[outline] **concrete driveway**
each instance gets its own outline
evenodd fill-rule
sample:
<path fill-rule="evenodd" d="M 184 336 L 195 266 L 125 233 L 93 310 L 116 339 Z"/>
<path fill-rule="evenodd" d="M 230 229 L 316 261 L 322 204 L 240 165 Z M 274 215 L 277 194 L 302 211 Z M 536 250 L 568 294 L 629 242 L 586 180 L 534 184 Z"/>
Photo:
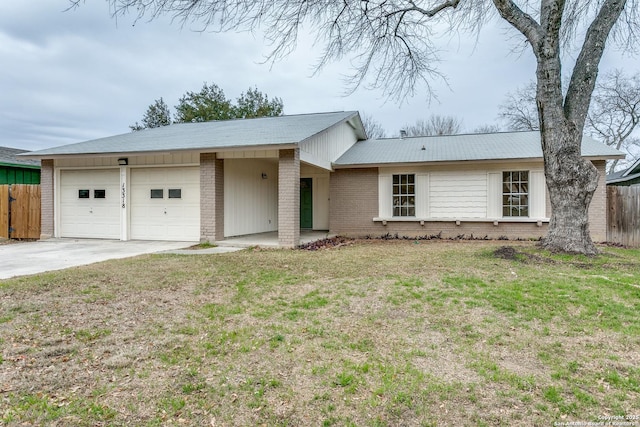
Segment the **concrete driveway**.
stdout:
<path fill-rule="evenodd" d="M 0 245 L 0 279 L 5 279 L 17 276 L 33 274 L 99 262 L 111 259 L 117 259 L 131 257 L 143 254 L 172 251 L 171 252 L 186 248 L 195 244 L 196 242 L 129 241 L 81 239 L 49 239 L 49 240 L 30 242 L 18 242 Z"/>

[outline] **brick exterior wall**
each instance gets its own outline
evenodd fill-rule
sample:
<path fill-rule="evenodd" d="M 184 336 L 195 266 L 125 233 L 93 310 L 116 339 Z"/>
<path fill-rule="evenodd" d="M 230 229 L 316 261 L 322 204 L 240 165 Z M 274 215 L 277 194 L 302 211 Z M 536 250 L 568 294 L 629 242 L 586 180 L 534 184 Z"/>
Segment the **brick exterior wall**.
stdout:
<path fill-rule="evenodd" d="M 298 246 L 300 241 L 300 161 L 299 149 L 279 150 L 278 189 L 278 238 L 280 246 L 292 248 Z"/>
<path fill-rule="evenodd" d="M 481 238 L 486 236 L 492 238 L 526 239 L 543 237 L 547 232 L 548 224 L 500 222 L 496 225 L 492 222 L 462 220 L 458 226 L 455 221 L 425 221 L 423 226 L 418 222 L 387 222 L 387 226 L 380 222 L 374 222 L 373 218 L 378 217 L 378 168 L 368 168 L 364 169 L 338 169 L 330 175 L 330 232 L 334 234 L 357 237 L 379 237 L 387 234 L 412 237 L 440 235 L 444 237 L 454 238 L 460 236 Z M 605 161 L 594 162 L 600 173 L 600 181 L 590 207 L 590 229 L 593 241 L 606 241 L 606 194 L 604 169 Z M 550 216 L 550 205 L 547 197 L 547 210 Z"/>
<path fill-rule="evenodd" d="M 224 160 L 217 158 L 215 153 L 200 153 L 200 241 L 214 242 L 220 240 L 224 240 Z"/>
<path fill-rule="evenodd" d="M 598 186 L 593 196 L 589 210 L 589 227 L 590 233 L 594 242 L 605 242 L 607 239 L 607 207 L 606 184 L 606 161 L 594 161 L 593 164 L 598 169 L 599 177 Z"/>
<path fill-rule="evenodd" d="M 385 234 L 383 230 L 378 230 L 372 219 L 378 216 L 378 168 L 365 168 L 363 169 L 337 169 L 330 175 L 329 220 L 330 232 L 334 234 L 357 236 L 365 236 L 369 234 Z"/>
<path fill-rule="evenodd" d="M 51 159 L 41 160 L 41 176 L 40 180 L 41 192 L 41 232 L 40 239 L 47 239 L 54 236 L 54 161 Z"/>

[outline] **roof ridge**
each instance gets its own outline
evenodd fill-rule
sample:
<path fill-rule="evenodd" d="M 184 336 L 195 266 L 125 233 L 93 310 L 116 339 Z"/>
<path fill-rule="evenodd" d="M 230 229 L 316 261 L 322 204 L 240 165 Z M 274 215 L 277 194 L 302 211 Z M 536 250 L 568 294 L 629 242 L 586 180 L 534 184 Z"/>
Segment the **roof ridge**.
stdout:
<path fill-rule="evenodd" d="M 526 131 L 509 131 L 487 132 L 468 132 L 455 134 L 443 135 L 415 135 L 403 137 L 398 136 L 372 139 L 369 139 L 374 141 L 381 140 L 403 140 L 423 138 L 442 138 L 453 137 L 474 136 L 493 135 L 506 134 L 529 133 L 540 133 L 539 131 L 533 130 Z"/>

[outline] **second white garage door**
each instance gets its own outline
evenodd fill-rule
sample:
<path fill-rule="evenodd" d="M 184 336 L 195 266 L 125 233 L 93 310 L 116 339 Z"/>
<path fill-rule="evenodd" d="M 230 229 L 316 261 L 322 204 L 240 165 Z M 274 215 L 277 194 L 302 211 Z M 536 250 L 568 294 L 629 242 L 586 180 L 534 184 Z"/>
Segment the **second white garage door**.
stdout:
<path fill-rule="evenodd" d="M 200 237 L 200 176 L 198 167 L 177 167 L 175 168 L 150 168 L 132 169 L 130 177 L 130 231 L 132 239 L 145 240 L 198 241 Z"/>

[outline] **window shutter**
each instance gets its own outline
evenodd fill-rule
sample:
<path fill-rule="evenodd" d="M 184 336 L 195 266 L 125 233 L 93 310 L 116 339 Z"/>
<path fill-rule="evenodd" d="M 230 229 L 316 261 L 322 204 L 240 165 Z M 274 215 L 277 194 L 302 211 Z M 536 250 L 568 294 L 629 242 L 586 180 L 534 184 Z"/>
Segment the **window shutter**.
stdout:
<path fill-rule="evenodd" d="M 416 175 L 416 218 L 430 218 L 429 209 L 429 174 L 423 175 Z"/>
<path fill-rule="evenodd" d="M 393 214 L 392 209 L 392 179 L 391 175 L 379 175 L 379 187 L 378 191 L 379 199 L 379 208 L 378 213 L 379 217 L 384 218 L 391 218 Z"/>
<path fill-rule="evenodd" d="M 532 218 L 541 219 L 546 217 L 546 184 L 544 175 L 544 171 L 539 170 L 530 171 L 530 217 Z"/>
<path fill-rule="evenodd" d="M 489 172 L 487 179 L 487 218 L 493 219 L 502 218 L 502 172 Z"/>

